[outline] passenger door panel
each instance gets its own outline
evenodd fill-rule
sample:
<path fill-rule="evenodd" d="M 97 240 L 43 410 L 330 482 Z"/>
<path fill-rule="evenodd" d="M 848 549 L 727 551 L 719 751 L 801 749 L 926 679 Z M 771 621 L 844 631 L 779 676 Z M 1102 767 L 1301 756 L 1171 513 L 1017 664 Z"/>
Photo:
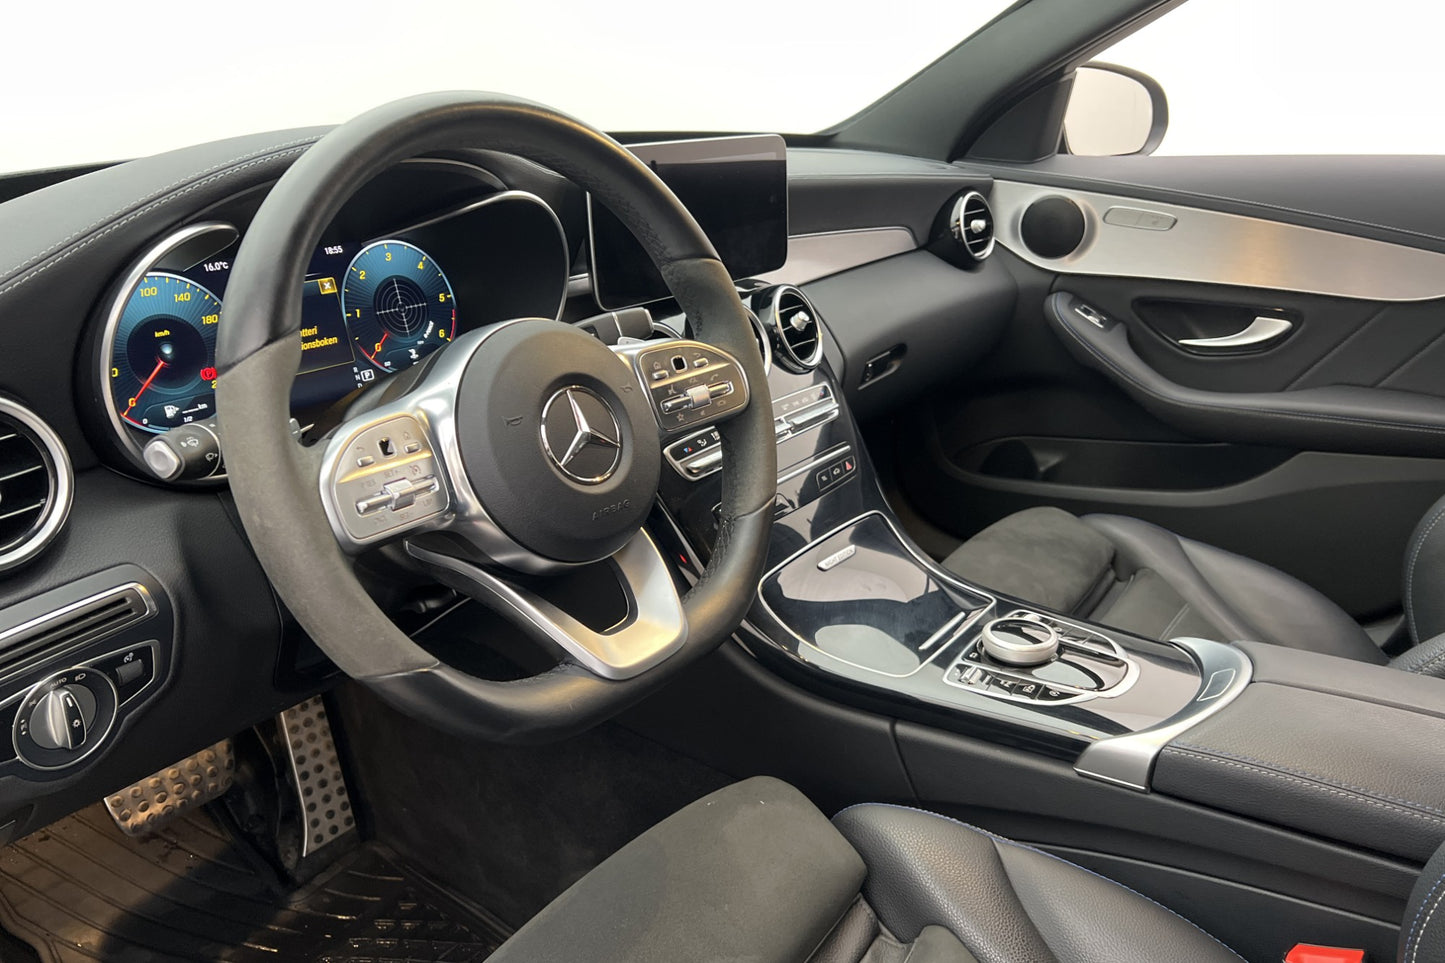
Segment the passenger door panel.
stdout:
<path fill-rule="evenodd" d="M 1215 159 L 1059 157 L 1033 166 L 990 166 L 1000 257 L 1019 280 L 1017 313 L 998 349 L 980 367 L 900 418 L 896 456 L 901 486 L 925 517 L 959 538 L 1014 510 L 1038 504 L 1135 515 L 1280 567 L 1320 589 L 1359 618 L 1384 615 L 1398 607 L 1400 568 L 1409 531 L 1445 486 L 1445 236 L 1445 216 L 1432 228 L 1433 202 L 1412 208 L 1402 197 L 1438 194 L 1439 167 L 1389 159 Z M 1052 259 L 1033 252 L 1022 236 L 1023 212 L 1038 198 L 1063 196 L 1081 207 L 1087 224 L 1077 250 Z M 1283 333 L 1255 344 L 1222 347 L 1179 343 L 1222 338 L 1249 330 L 1256 320 Z M 1381 176 L 1352 186 L 1352 196 L 1331 208 L 1331 187 L 1372 168 Z M 1157 213 L 1143 228 L 1117 223 L 1116 209 Z M 1287 177 L 1288 160 L 1299 160 L 1304 186 Z M 1367 223 L 1365 195 L 1386 215 Z M 1100 325 L 1072 310 L 1081 304 L 1103 317 Z M 1250 186 L 1239 199 L 1219 196 L 1230 186 Z M 1256 160 L 1264 173 L 1256 183 L 1245 173 Z"/>

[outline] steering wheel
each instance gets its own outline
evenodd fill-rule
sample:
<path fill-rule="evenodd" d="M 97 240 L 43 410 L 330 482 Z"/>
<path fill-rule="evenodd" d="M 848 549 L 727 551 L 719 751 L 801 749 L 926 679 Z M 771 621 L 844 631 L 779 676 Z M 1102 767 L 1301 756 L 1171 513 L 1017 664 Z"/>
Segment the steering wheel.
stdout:
<path fill-rule="evenodd" d="M 664 184 L 620 144 L 590 126 L 536 103 L 489 94 L 459 92 L 415 96 L 374 109 L 327 133 L 286 172 L 261 205 L 236 256 L 218 341 L 218 405 L 231 487 L 243 525 L 266 572 L 295 618 L 340 668 L 399 709 L 443 729 L 496 741 L 540 741 L 582 730 L 614 714 L 733 633 L 747 611 L 765 558 L 775 493 L 776 455 L 767 383 L 745 309 L 706 235 Z M 306 447 L 289 429 L 291 384 L 301 362 L 301 291 L 307 262 L 342 204 L 369 179 L 408 157 L 461 147 L 518 154 L 564 175 L 602 201 L 624 221 L 657 265 L 699 339 L 612 349 L 574 327 L 551 320 L 521 319 L 473 331 L 370 392 L 326 438 Z M 364 589 L 354 567 L 361 551 L 397 544 L 422 571 L 502 613 L 560 659 L 549 671 L 516 681 L 483 680 L 438 660 L 396 627 Z M 721 512 L 715 547 L 703 574 L 684 596 L 643 525 L 658 491 L 664 438 L 703 419 L 718 426 L 724 452 Z M 526 589 L 514 575 L 542 576 L 605 560 L 617 574 L 629 610 L 618 626 L 598 631 Z"/>

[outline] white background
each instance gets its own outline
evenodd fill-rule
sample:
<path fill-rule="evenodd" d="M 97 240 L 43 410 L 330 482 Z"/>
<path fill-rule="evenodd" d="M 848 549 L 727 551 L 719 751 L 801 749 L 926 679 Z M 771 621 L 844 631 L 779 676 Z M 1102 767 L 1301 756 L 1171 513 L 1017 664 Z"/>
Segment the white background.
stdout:
<path fill-rule="evenodd" d="M 73 5 L 53 2 L 13 4 L 5 12 L 5 54 L 0 59 L 0 171 L 118 159 L 249 132 L 342 121 L 371 106 L 415 92 L 461 88 L 499 90 L 552 104 L 606 129 L 818 130 L 847 117 L 927 64 L 992 16 L 1004 0 L 939 0 L 861 5 L 817 0 L 734 0 L 716 5 L 690 0 L 435 0 L 314 4 L 299 0 L 213 0 L 209 2 Z M 1160 153 L 1441 152 L 1439 95 L 1440 19 L 1433 2 L 1386 0 L 1346 6 L 1326 0 L 1191 0 L 1103 58 L 1143 69 L 1165 83 L 1173 119 Z"/>

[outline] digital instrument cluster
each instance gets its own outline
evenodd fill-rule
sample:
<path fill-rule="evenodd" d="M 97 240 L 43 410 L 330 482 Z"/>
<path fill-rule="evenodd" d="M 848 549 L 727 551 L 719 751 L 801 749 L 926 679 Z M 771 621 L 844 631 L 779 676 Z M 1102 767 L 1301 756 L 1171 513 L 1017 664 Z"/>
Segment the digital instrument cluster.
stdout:
<path fill-rule="evenodd" d="M 310 262 L 301 291 L 301 365 L 293 388 L 292 409 L 301 412 L 324 406 L 385 375 L 410 367 L 454 338 L 457 322 L 457 300 L 444 270 L 419 246 L 404 240 L 389 238 L 363 243 L 330 243 L 318 249 Z M 223 250 L 180 270 L 150 270 L 124 296 L 109 341 L 109 394 L 116 416 L 126 426 L 155 434 L 215 417 L 216 336 L 224 315 L 223 301 L 236 241 Z"/>

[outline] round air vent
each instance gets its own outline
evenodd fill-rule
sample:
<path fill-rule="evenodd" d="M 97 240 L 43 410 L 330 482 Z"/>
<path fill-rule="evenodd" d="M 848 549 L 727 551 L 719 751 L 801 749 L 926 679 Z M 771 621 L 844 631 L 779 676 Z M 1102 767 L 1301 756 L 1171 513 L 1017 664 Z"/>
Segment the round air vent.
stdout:
<path fill-rule="evenodd" d="M 800 374 L 817 367 L 823 357 L 823 345 L 818 312 L 800 289 L 789 285 L 781 285 L 769 291 L 761 292 L 754 301 L 759 304 L 759 315 L 765 327 L 770 327 L 777 342 L 774 358 L 781 367 Z"/>
<path fill-rule="evenodd" d="M 950 228 L 955 239 L 974 261 L 982 261 L 992 253 L 995 241 L 994 221 L 992 211 L 986 200 L 978 191 L 968 191 L 955 203 L 950 218 Z"/>
<path fill-rule="evenodd" d="M 67 452 L 55 432 L 33 412 L 14 402 L 0 398 L 0 569 L 11 568 L 31 558 L 45 548 L 63 526 L 71 505 L 73 476 Z"/>

